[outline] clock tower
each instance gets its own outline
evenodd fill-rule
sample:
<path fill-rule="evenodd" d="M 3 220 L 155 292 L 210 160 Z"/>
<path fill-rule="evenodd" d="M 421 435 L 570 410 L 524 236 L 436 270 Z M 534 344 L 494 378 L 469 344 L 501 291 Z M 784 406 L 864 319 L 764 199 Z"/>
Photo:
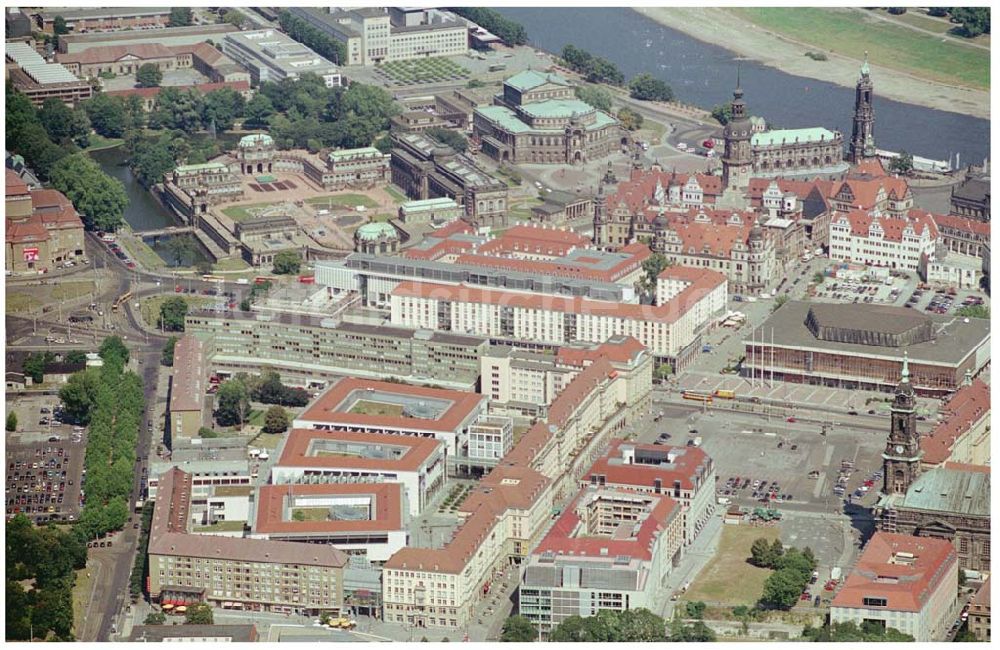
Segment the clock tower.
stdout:
<path fill-rule="evenodd" d="M 919 474 L 922 454 L 916 424 L 915 397 L 909 375 L 908 358 L 904 352 L 902 375 L 891 408 L 891 429 L 883 455 L 883 493 L 887 495 L 905 495 L 908 488 L 916 479 Z"/>

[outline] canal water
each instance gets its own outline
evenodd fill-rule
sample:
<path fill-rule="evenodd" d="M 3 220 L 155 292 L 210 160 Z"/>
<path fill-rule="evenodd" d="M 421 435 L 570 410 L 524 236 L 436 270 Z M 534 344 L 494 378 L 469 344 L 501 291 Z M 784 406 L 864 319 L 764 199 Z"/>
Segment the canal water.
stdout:
<path fill-rule="evenodd" d="M 707 108 L 730 101 L 736 80 L 737 55 L 721 47 L 701 42 L 675 30 L 663 26 L 627 8 L 544 8 L 506 7 L 498 11 L 525 26 L 532 46 L 557 54 L 569 43 L 612 61 L 628 77 L 645 71 L 671 84 L 678 100 Z M 855 89 L 788 74 L 752 61 L 742 61 L 742 85 L 750 114 L 763 116 L 774 129 L 819 126 L 840 130 L 846 141 L 850 139 Z M 878 96 L 878 81 L 875 77 L 875 135 L 879 148 L 894 151 L 905 150 L 931 159 L 948 160 L 949 155 L 961 154 L 961 164 L 980 163 L 989 154 L 990 128 L 988 120 L 893 101 Z"/>
<path fill-rule="evenodd" d="M 121 146 L 92 152 L 89 155 L 98 163 L 105 172 L 123 183 L 128 199 L 124 217 L 134 232 L 162 229 L 169 226 L 182 225 L 169 209 L 160 204 L 135 178 L 127 164 L 124 150 Z M 150 247 L 169 266 L 191 266 L 204 259 L 208 259 L 207 252 L 192 235 L 180 235 L 190 241 L 178 264 L 177 256 L 168 243 L 169 237 L 161 237 L 154 243 L 150 243 Z"/>

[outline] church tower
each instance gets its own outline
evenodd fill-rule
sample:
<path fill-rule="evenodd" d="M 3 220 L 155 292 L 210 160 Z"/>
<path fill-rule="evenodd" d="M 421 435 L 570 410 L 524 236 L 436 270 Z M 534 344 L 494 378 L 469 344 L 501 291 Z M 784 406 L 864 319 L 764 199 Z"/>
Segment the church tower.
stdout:
<path fill-rule="evenodd" d="M 866 51 L 865 59 L 860 71 L 860 76 L 856 86 L 856 96 L 852 136 L 848 159 L 853 164 L 857 164 L 867 159 L 876 157 L 875 145 L 873 132 L 874 118 L 874 112 L 872 104 L 873 94 L 873 88 L 868 61 L 868 54 Z"/>
<path fill-rule="evenodd" d="M 904 357 L 901 380 L 897 388 L 891 408 L 891 429 L 883 455 L 883 492 L 887 495 L 905 495 L 907 490 L 919 475 L 922 453 L 919 442 L 919 434 L 916 427 L 915 397 L 909 375 L 908 358 L 904 352 Z"/>
<path fill-rule="evenodd" d="M 743 92 L 740 86 L 739 67 L 737 84 L 731 104 L 731 117 L 724 129 L 724 154 L 722 159 L 723 175 L 723 185 L 725 190 L 742 190 L 748 187 L 753 161 L 751 145 L 752 127 L 743 98 Z"/>

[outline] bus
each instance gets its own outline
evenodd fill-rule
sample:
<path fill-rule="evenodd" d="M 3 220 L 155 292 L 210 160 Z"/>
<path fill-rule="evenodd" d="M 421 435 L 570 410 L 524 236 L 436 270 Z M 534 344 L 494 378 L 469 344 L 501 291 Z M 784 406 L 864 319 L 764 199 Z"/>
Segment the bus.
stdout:
<path fill-rule="evenodd" d="M 736 395 L 735 390 L 719 389 L 714 391 L 714 397 L 722 399 L 735 399 Z"/>
<path fill-rule="evenodd" d="M 225 281 L 223 277 L 212 275 L 207 274 L 202 276 L 202 281 L 213 282 L 217 282 L 221 283 Z"/>
<path fill-rule="evenodd" d="M 684 391 L 682 394 L 682 398 L 686 400 L 697 401 L 707 404 L 711 404 L 713 400 L 713 397 L 711 393 L 695 391 Z"/>

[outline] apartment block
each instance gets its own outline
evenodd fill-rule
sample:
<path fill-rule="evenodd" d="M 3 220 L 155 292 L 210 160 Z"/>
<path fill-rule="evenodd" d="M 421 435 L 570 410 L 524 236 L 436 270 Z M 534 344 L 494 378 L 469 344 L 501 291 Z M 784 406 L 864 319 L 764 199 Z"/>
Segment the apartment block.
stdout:
<path fill-rule="evenodd" d="M 169 423 L 168 434 L 172 439 L 197 437 L 199 429 L 206 423 L 206 412 L 205 395 L 208 388 L 208 376 L 204 343 L 194 336 L 186 335 L 175 344 L 170 390 L 168 419 Z"/>

